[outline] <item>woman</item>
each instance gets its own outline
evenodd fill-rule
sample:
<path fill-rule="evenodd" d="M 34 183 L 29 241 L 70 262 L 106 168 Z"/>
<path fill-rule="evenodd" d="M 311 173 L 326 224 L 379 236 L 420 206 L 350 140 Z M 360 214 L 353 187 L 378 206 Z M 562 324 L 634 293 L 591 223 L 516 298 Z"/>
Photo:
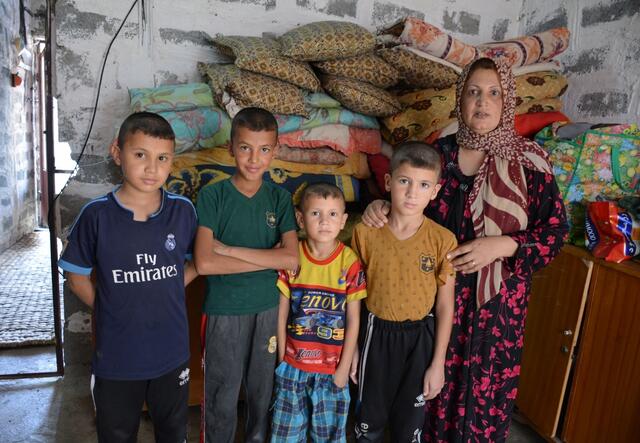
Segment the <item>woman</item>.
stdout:
<path fill-rule="evenodd" d="M 427 215 L 456 234 L 460 245 L 449 257 L 456 270 L 456 307 L 446 369 L 446 382 L 439 397 L 430 402 L 423 434 L 426 442 L 502 442 L 506 440 L 517 391 L 525 323 L 532 273 L 548 264 L 560 250 L 567 232 L 564 207 L 545 152 L 536 143 L 516 135 L 514 127 L 515 109 L 515 82 L 509 66 L 484 58 L 474 62 L 465 69 L 458 82 L 456 110 L 459 123 L 459 132 L 436 142 L 443 158 L 442 188 L 438 197 L 427 210 Z M 387 203 L 378 201 L 371 204 L 363 217 L 366 224 L 380 226 L 386 222 Z"/>

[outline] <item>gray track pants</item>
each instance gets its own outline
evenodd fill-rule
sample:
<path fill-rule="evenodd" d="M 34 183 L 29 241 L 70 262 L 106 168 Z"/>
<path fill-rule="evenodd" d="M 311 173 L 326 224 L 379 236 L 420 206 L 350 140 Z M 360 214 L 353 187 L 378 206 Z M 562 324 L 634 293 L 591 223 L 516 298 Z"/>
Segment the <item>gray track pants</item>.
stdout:
<path fill-rule="evenodd" d="M 205 333 L 205 363 L 204 400 L 205 408 L 202 427 L 206 443 L 234 443 L 237 420 L 237 406 L 240 387 L 244 384 L 246 395 L 246 415 L 245 442 L 258 443 L 266 441 L 269 422 L 268 411 L 272 395 L 276 354 L 276 335 L 278 307 L 257 314 L 245 315 L 208 315 Z"/>

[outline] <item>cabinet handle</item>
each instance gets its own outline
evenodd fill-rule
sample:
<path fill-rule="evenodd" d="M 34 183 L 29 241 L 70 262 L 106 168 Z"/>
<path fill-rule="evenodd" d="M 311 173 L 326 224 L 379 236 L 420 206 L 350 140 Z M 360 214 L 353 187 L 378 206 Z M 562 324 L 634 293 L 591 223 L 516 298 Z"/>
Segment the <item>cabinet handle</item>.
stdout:
<path fill-rule="evenodd" d="M 569 348 L 566 346 L 561 346 L 561 352 L 567 354 L 565 353 L 569 353 Z"/>
<path fill-rule="evenodd" d="M 569 329 L 563 331 L 563 335 L 567 336 L 571 336 L 573 333 L 573 331 Z"/>

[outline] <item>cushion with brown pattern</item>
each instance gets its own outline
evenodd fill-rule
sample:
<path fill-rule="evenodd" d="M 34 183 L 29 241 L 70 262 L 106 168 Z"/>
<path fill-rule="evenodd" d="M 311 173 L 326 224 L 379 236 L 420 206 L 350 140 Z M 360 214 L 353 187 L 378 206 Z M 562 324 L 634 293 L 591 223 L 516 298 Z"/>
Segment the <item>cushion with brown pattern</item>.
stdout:
<path fill-rule="evenodd" d="M 291 83 L 305 89 L 316 92 L 320 87 L 319 81 L 307 63 L 282 56 L 280 52 L 280 45 L 277 40 L 268 38 L 236 36 L 219 36 L 213 40 L 215 45 L 225 54 L 231 52 L 235 60 L 235 65 L 242 69 L 269 76 Z"/>
<path fill-rule="evenodd" d="M 235 99 L 236 103 L 242 107 L 248 107 L 252 106 L 264 108 L 272 113 L 307 116 L 302 91 L 297 87 L 289 83 L 270 77 L 240 69 L 234 65 L 226 65 L 199 63 L 198 68 L 200 72 L 209 82 L 218 103 L 224 106 L 222 96 L 225 91 Z"/>
<path fill-rule="evenodd" d="M 442 64 L 420 56 L 409 51 L 404 50 L 399 47 L 381 49 L 377 53 L 380 57 L 396 68 L 402 80 L 408 87 L 417 89 L 434 88 L 446 88 L 456 83 L 458 76 L 455 70 Z"/>
<path fill-rule="evenodd" d="M 356 56 L 373 50 L 375 46 L 375 36 L 363 27 L 354 23 L 335 21 L 321 21 L 307 24 L 296 28 L 284 34 L 278 39 L 282 46 L 282 54 L 298 60 L 309 61 L 323 61 Z"/>
<path fill-rule="evenodd" d="M 371 53 L 353 57 L 345 58 L 313 63 L 321 72 L 362 81 L 367 82 L 377 87 L 385 89 L 396 84 L 398 80 L 398 71 L 383 59 Z"/>
<path fill-rule="evenodd" d="M 327 91 L 327 93 L 339 101 L 346 107 L 354 111 L 362 114 L 381 117 L 388 116 L 395 114 L 401 110 L 401 106 L 397 99 L 388 92 L 384 90 L 367 83 L 356 80 L 330 75 L 326 75 L 321 78 L 323 88 Z"/>

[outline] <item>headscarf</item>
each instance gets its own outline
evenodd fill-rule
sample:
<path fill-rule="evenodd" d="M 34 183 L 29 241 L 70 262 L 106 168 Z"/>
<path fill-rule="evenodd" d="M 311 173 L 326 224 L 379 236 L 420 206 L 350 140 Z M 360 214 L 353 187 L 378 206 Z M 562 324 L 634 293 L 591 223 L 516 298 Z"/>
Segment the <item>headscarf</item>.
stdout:
<path fill-rule="evenodd" d="M 469 149 L 483 151 L 487 154 L 475 177 L 473 186 L 467 200 L 466 209 L 470 210 L 475 237 L 498 236 L 527 229 L 528 219 L 527 211 L 528 197 L 524 167 L 546 173 L 551 173 L 551 167 L 546 152 L 536 143 L 516 134 L 515 127 L 516 90 L 514 77 L 510 66 L 500 60 L 492 60 L 495 64 L 502 89 L 502 113 L 498 127 L 486 134 L 479 134 L 471 130 L 462 119 L 461 107 L 463 90 L 474 62 L 466 66 L 457 83 L 456 109 L 459 127 L 456 137 L 459 146 Z M 511 275 L 500 259 L 478 270 L 477 287 L 477 307 L 481 306 L 499 293 L 501 282 Z"/>

